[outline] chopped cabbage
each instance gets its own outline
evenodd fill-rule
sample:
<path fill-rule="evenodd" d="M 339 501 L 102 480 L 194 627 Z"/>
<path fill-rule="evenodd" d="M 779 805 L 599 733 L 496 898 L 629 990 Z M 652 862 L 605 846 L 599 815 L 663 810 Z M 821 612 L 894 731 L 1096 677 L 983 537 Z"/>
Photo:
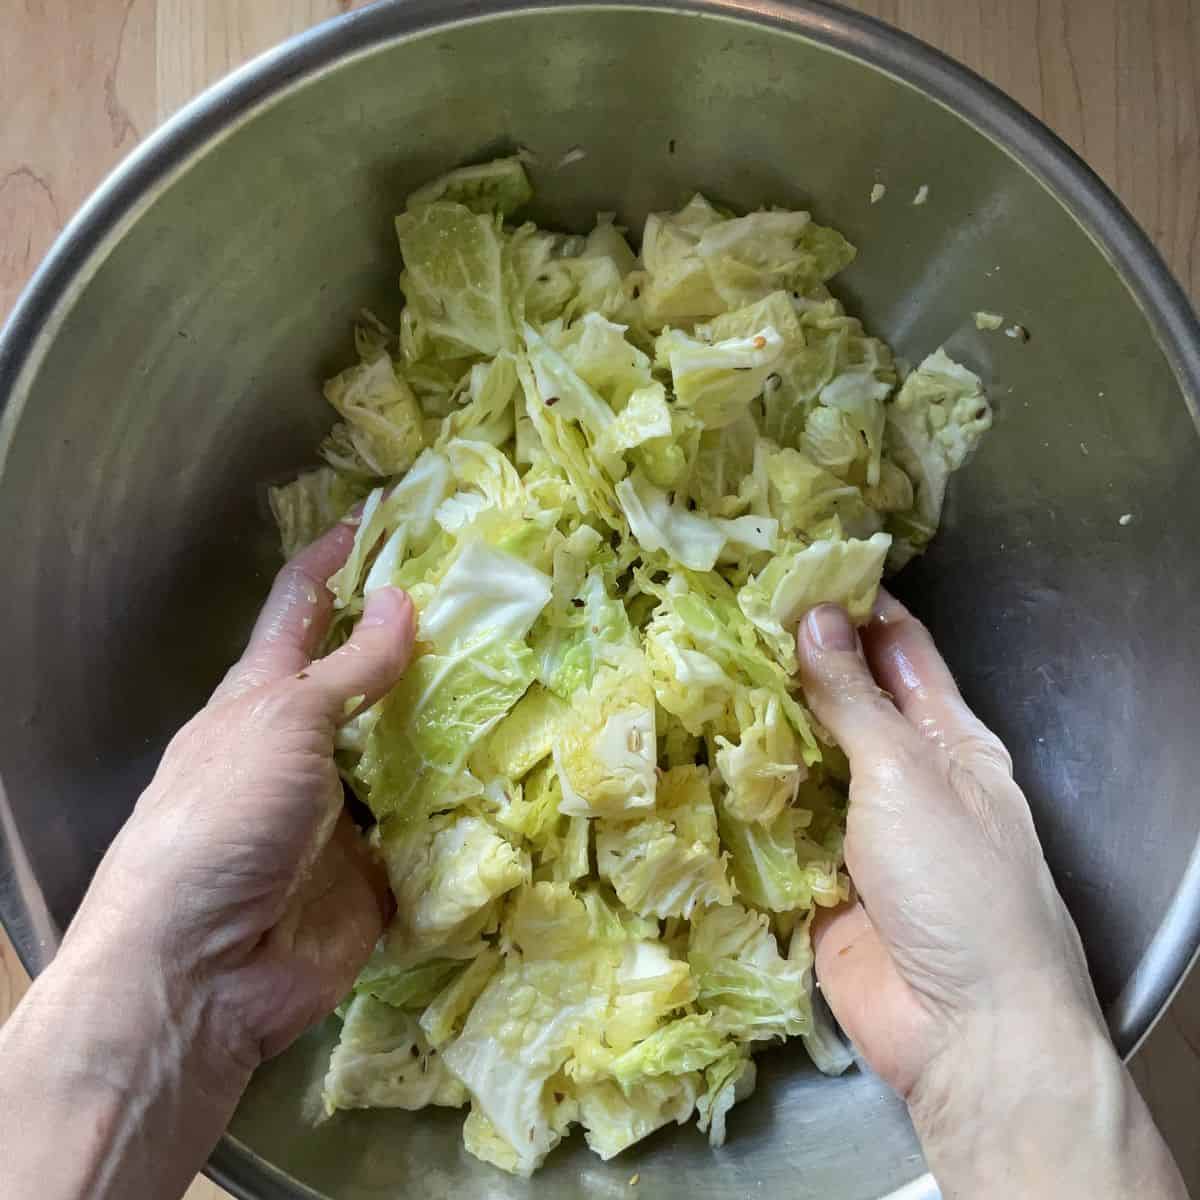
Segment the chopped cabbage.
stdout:
<path fill-rule="evenodd" d="M 784 715 L 801 740 L 804 762 L 817 762 L 821 754 L 804 708 L 792 693 L 792 683 L 786 671 L 764 649 L 752 624 L 738 608 L 735 592 L 714 572 L 704 576 L 675 574 L 664 587 L 645 579 L 644 585 L 661 602 L 645 631 L 645 648 L 659 705 L 679 719 L 687 731 L 698 734 L 732 730 L 735 697 L 745 689 L 764 688 L 776 696 Z"/>
<path fill-rule="evenodd" d="M 420 1027 L 430 1045 L 439 1048 L 458 1034 L 467 1013 L 501 964 L 501 956 L 494 948 L 486 947 L 479 952 L 425 1007 L 419 1018 Z"/>
<path fill-rule="evenodd" d="M 441 446 L 458 439 L 481 441 L 499 448 L 514 437 L 520 391 L 515 359 L 510 353 L 500 353 L 488 363 L 475 363 L 466 377 L 466 402 L 446 415 L 442 422 L 436 445 Z"/>
<path fill-rule="evenodd" d="M 695 571 L 706 572 L 714 568 L 719 558 L 731 548 L 742 552 L 771 551 L 776 544 L 777 523 L 773 518 L 750 516 L 734 519 L 706 517 L 690 510 L 679 499 L 673 502 L 668 494 L 637 472 L 616 486 L 616 493 L 633 535 L 642 549 L 650 553 L 662 551 L 674 562 Z"/>
<path fill-rule="evenodd" d="M 785 718 L 777 696 L 762 688 L 744 690 L 735 697 L 735 714 L 740 732 L 740 742 L 735 745 L 718 733 L 716 764 L 727 790 L 723 806 L 735 819 L 769 824 L 795 800 L 798 787 L 807 774 L 798 739 Z"/>
<path fill-rule="evenodd" d="M 655 816 L 631 822 L 602 820 L 597 823 L 596 852 L 598 874 L 610 881 L 620 901 L 634 913 L 661 918 L 673 916 L 689 917 L 697 906 L 732 903 L 733 895 L 718 842 L 717 825 L 705 770 L 694 766 L 679 766 L 668 771 L 659 782 Z"/>
<path fill-rule="evenodd" d="M 587 312 L 556 336 L 554 341 L 562 356 L 574 372 L 603 399 L 610 413 L 620 414 L 627 406 L 632 396 L 651 387 L 654 383 L 649 356 L 627 340 L 627 327 L 613 322 L 594 312 Z"/>
<path fill-rule="evenodd" d="M 530 878 L 530 860 L 484 820 L 470 815 L 452 815 L 415 826 L 406 822 L 387 822 L 383 829 L 382 850 L 391 886 L 397 900 L 397 914 L 391 930 L 392 941 L 415 948 L 437 947 L 460 938 L 462 929 L 485 912 L 494 900 Z"/>
<path fill-rule="evenodd" d="M 695 1120 L 714 1146 L 724 1144 L 730 1110 L 756 1086 L 754 1052 L 765 1041 L 800 1036 L 820 1069 L 837 1074 L 852 1060 L 812 987 L 812 913 L 848 898 L 842 850 L 849 772 L 841 749 L 819 738 L 796 683 L 795 627 L 812 605 L 833 601 L 865 621 L 885 569 L 899 567 L 935 535 L 951 473 L 963 465 L 992 420 L 979 378 L 938 351 L 903 379 L 889 348 L 864 330 L 825 286 L 856 252 L 836 231 L 780 208 L 732 215 L 701 197 L 646 220 L 637 250 L 607 213 L 580 237 L 511 222 L 533 197 L 522 160 L 512 157 L 450 171 L 412 194 L 397 221 L 404 306 L 394 330 L 364 310 L 353 333 L 357 361 L 325 384 L 333 416 L 319 466 L 268 492 L 285 554 L 293 555 L 340 518 L 356 528 L 347 560 L 328 582 L 336 616 L 327 648 L 341 643 L 375 588 L 404 587 L 419 613 L 414 660 L 394 690 L 337 731 L 337 766 L 377 820 L 369 837 L 385 863 L 398 912 L 355 982 L 323 1088 L 327 1108 L 469 1106 L 462 1130 L 467 1151 L 502 1170 L 528 1176 L 575 1124 L 605 1160 L 669 1123 Z"/>
<path fill-rule="evenodd" d="M 415 657 L 400 684 L 379 703 L 379 712 L 355 771 L 374 815 L 381 819 L 394 814 L 408 823 L 419 823 L 438 810 L 456 807 L 464 792 L 461 772 L 468 756 L 524 694 L 534 677 L 533 652 L 523 642 L 483 640 L 466 644 L 451 654 L 424 653 Z"/>
<path fill-rule="evenodd" d="M 491 813 L 495 823 L 514 839 L 523 838 L 544 858 L 549 844 L 562 827 L 559 806 L 562 796 L 560 783 L 551 762 L 543 762 L 521 782 L 514 782 L 502 775 L 495 776 L 484 790 L 485 798 L 496 801 Z M 485 774 L 494 769 L 486 759 L 473 759 L 478 770 Z M 486 753 L 486 746 L 480 753 Z"/>
<path fill-rule="evenodd" d="M 740 896 L 762 909 L 777 913 L 810 907 L 817 902 L 816 895 L 838 887 L 837 871 L 840 861 L 835 854 L 813 860 L 811 866 L 801 863 L 798 840 L 809 815 L 805 810 L 785 808 L 769 822 L 744 820 L 736 817 L 723 802 L 719 815 L 720 835 L 731 856 L 731 871 Z M 806 852 L 816 844 L 804 841 Z"/>
<path fill-rule="evenodd" d="M 561 699 L 569 702 L 578 690 L 589 687 L 601 665 L 618 661 L 635 643 L 624 603 L 610 593 L 605 570 L 593 562 L 601 557 L 603 539 L 591 526 L 583 525 L 568 537 L 554 552 L 551 602 L 533 636 L 539 682 Z"/>
<path fill-rule="evenodd" d="M 451 652 L 469 642 L 488 636 L 499 637 L 512 642 L 522 642 L 551 596 L 551 580 L 542 572 L 512 555 L 474 541 L 462 551 L 438 584 L 421 613 L 419 636 L 436 650 Z"/>
<path fill-rule="evenodd" d="M 463 965 L 461 959 L 436 957 L 421 962 L 418 955 L 393 955 L 385 942 L 376 952 L 355 981 L 354 990 L 356 994 L 365 993 L 394 1007 L 423 1009 L 434 1000 L 448 980 L 457 974 Z"/>
<path fill-rule="evenodd" d="M 582 1029 L 591 1026 L 602 1017 L 608 1001 L 605 955 L 595 952 L 560 961 L 512 959 L 492 978 L 473 1005 L 461 1033 L 440 1050 L 443 1063 L 472 1095 L 473 1102 L 490 1124 L 495 1139 L 506 1148 L 506 1160 L 515 1174 L 530 1175 L 566 1132 L 556 1117 L 551 1080 L 566 1064 Z"/>
<path fill-rule="evenodd" d="M 650 677 L 640 653 L 631 650 L 622 666 L 605 666 L 596 675 L 588 691 L 575 694 L 572 718 L 554 747 L 554 759 L 562 794 L 559 810 L 564 814 L 582 816 L 615 816 L 653 808 L 657 784 L 656 709 Z"/>
<path fill-rule="evenodd" d="M 643 232 L 642 256 L 647 276 L 642 299 L 649 324 L 680 324 L 711 318 L 762 299 L 778 289 L 807 296 L 853 260 L 856 251 L 834 230 L 816 225 L 805 212 L 761 211 L 740 218 L 724 216 L 698 195 L 678 213 L 651 214 Z"/>
<path fill-rule="evenodd" d="M 693 1115 L 702 1080 L 694 1073 L 668 1078 L 651 1079 L 625 1090 L 607 1079 L 579 1090 L 579 1119 L 584 1128 L 587 1144 L 601 1159 L 607 1161 L 656 1130 L 672 1122 L 682 1125 Z"/>
<path fill-rule="evenodd" d="M 612 1074 L 625 1090 L 648 1077 L 668 1075 L 675 1076 L 706 1068 L 724 1054 L 733 1045 L 713 1025 L 710 1014 L 690 1014 L 665 1024 L 618 1057 L 612 1065 Z"/>
<path fill-rule="evenodd" d="M 738 606 L 764 637 L 779 662 L 789 671 L 795 670 L 795 626 L 806 611 L 820 603 L 833 601 L 846 609 L 852 620 L 861 625 L 867 619 L 873 606 L 892 539 L 889 534 L 877 533 L 865 541 L 850 539 L 822 539 L 804 547 L 776 555 L 761 573 L 753 578 L 738 592 Z"/>
<path fill-rule="evenodd" d="M 885 344 L 866 335 L 859 321 L 846 315 L 839 301 L 827 295 L 814 299 L 793 299 L 794 323 L 776 326 L 786 343 L 763 396 L 763 433 L 781 446 L 807 449 L 819 463 L 842 475 L 857 467 L 865 477 L 879 461 L 885 399 L 898 381 L 892 354 Z M 773 319 L 779 320 L 780 301 L 773 297 Z M 844 374 L 850 381 L 839 383 Z"/>
<path fill-rule="evenodd" d="M 503 350 L 515 348 L 516 331 L 505 283 L 503 234 L 494 216 L 476 213 L 458 203 L 440 201 L 421 206 L 396 218 L 396 230 L 405 267 L 401 280 L 409 311 L 435 359 L 455 358 L 477 354 L 492 356 Z"/>
<path fill-rule="evenodd" d="M 738 1052 L 725 1055 L 708 1067 L 705 1073 L 706 1091 L 697 1101 L 698 1126 L 701 1132 L 708 1131 L 711 1145 L 715 1148 L 723 1146 L 726 1139 L 726 1118 L 733 1105 L 745 1099 L 754 1091 L 757 1075 L 755 1063 L 745 1048 L 739 1048 Z"/>
<path fill-rule="evenodd" d="M 745 1041 L 800 1035 L 811 1031 L 811 954 L 806 927 L 799 927 L 793 932 L 787 957 L 782 956 L 766 914 L 734 905 L 701 909 L 692 922 L 687 956 L 699 989 L 698 1003 L 701 1010 L 712 1014 L 714 1027 Z"/>
<path fill-rule="evenodd" d="M 327 582 L 338 607 L 352 606 L 358 593 L 391 583 L 405 555 L 418 555 L 427 548 L 433 530 L 436 510 L 444 501 L 452 484 L 451 468 L 443 456 L 427 450 L 416 461 L 401 481 L 385 495 L 384 488 L 375 488 L 364 502 L 352 548 L 345 563 Z M 367 570 L 368 557 L 378 546 L 379 552 Z"/>
<path fill-rule="evenodd" d="M 855 1062 L 854 1053 L 838 1028 L 827 1003 L 820 991 L 814 991 L 812 999 L 813 1007 L 813 1031 L 803 1037 L 805 1048 L 816 1067 L 825 1075 L 840 1076 Z"/>
<path fill-rule="evenodd" d="M 554 744 L 570 718 L 571 710 L 558 696 L 535 683 L 488 737 L 478 752 L 485 760 L 481 768 L 488 776 L 501 776 L 508 780 L 519 781 L 551 755 Z"/>
<path fill-rule="evenodd" d="M 617 494 L 632 534 L 647 552 L 663 551 L 674 561 L 695 570 L 706 571 L 714 567 L 725 544 L 726 538 L 714 520 L 687 510 L 685 505 L 672 503 L 667 493 L 649 482 L 639 473 L 617 485 Z"/>
<path fill-rule="evenodd" d="M 791 447 L 779 448 L 768 442 L 761 442 L 762 469 L 766 479 L 768 511 L 778 519 L 782 533 L 811 540 L 813 535 L 836 515 L 846 524 L 873 524 L 874 528 L 865 530 L 868 536 L 878 529 L 879 515 L 867 505 L 862 491 L 818 464 L 806 454 Z"/>
<path fill-rule="evenodd" d="M 290 483 L 269 489 L 269 503 L 279 531 L 284 558 L 289 560 L 348 513 L 355 503 L 364 498 L 367 490 L 354 479 L 325 466 L 303 473 Z"/>
<path fill-rule="evenodd" d="M 609 1004 L 603 1021 L 589 1036 L 581 1037 L 567 1072 L 576 1083 L 585 1084 L 613 1074 L 616 1061 L 623 1053 L 638 1045 L 674 1013 L 695 1002 L 696 990 L 688 962 L 672 956 L 668 947 L 658 940 L 656 930 L 645 930 L 654 934 L 655 940 L 626 936 L 620 946 L 620 955 L 612 963 Z"/>
<path fill-rule="evenodd" d="M 656 382 L 652 382 L 631 393 L 627 401 L 607 430 L 600 446 L 601 451 L 608 453 L 626 451 L 671 438 L 673 434 L 671 411 L 664 386 Z"/>
<path fill-rule="evenodd" d="M 431 1105 L 459 1107 L 466 1103 L 469 1095 L 460 1081 L 452 1075 L 428 1042 L 413 1015 L 368 995 L 357 995 L 346 1010 L 339 1041 L 332 1054 L 323 1089 L 325 1108 L 331 1114 L 338 1109 L 380 1107 L 416 1110 Z"/>
<path fill-rule="evenodd" d="M 454 201 L 478 213 L 499 213 L 506 217 L 526 204 L 532 197 L 533 193 L 521 160 L 516 156 L 498 159 L 483 164 L 458 168 L 423 186 L 409 196 L 406 206 L 411 212 L 423 205 L 441 201 Z"/>
<path fill-rule="evenodd" d="M 950 473 L 961 467 L 992 423 L 992 414 L 980 378 L 939 349 L 909 375 L 887 414 L 886 444 L 895 462 L 913 481 L 915 497 L 911 510 L 892 519 L 890 525 L 897 538 L 892 560 L 898 568 L 924 547 L 937 530 Z"/>
<path fill-rule="evenodd" d="M 382 352 L 372 360 L 350 368 L 328 381 L 325 386 L 325 398 L 343 418 L 323 445 L 324 456 L 332 467 L 349 475 L 380 477 L 400 475 L 406 472 L 424 446 L 422 414 L 415 397 L 388 355 Z"/>
<path fill-rule="evenodd" d="M 553 881 L 570 883 L 588 876 L 591 866 L 591 841 L 592 823 L 586 816 L 567 816 L 558 822 L 541 849 L 541 859 L 542 869 Z"/>
<path fill-rule="evenodd" d="M 737 420 L 762 393 L 765 382 L 780 355 L 783 343 L 775 329 L 768 325 L 755 333 L 712 343 L 701 342 L 675 330 L 661 335 L 655 353 L 669 366 L 676 403 L 696 414 L 705 429 L 721 429 Z"/>

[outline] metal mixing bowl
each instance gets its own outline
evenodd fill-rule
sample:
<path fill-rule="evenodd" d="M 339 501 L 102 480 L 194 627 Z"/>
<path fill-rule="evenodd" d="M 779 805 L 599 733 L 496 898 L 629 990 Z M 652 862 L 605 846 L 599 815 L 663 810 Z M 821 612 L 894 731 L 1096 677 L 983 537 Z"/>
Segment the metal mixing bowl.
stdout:
<path fill-rule="evenodd" d="M 1194 423 L 1200 396 L 1200 329 L 1156 254 L 1109 192 L 1045 129 L 980 80 L 914 41 L 871 21 L 824 5 L 673 1 L 647 6 L 419 0 L 384 4 L 328 24 L 244 69 L 191 105 L 120 168 L 61 237 L 0 341 L 0 557 L 8 572 L 0 603 L 0 768 L 0 912 L 30 970 L 40 969 L 163 745 L 233 658 L 276 562 L 262 487 L 309 462 L 329 419 L 317 380 L 347 361 L 350 319 L 364 301 L 386 316 L 398 307 L 391 215 L 410 188 L 448 167 L 523 143 L 539 154 L 537 217 L 581 229 L 598 209 L 616 208 L 631 226 L 697 187 L 731 206 L 809 205 L 860 245 L 860 259 L 837 283 L 846 303 L 911 360 L 943 343 L 988 379 L 998 418 L 978 458 L 956 481 L 940 539 L 899 588 L 931 624 L 971 700 L 1010 745 L 1058 879 L 1081 927 L 1118 1046 L 1128 1053 L 1168 1001 L 1200 937 L 1200 747 L 1194 706 L 1200 669 L 1200 464 Z M 461 1151 L 458 1114 L 365 1113 L 310 1127 L 330 1034 L 321 1029 L 260 1072 L 212 1161 L 212 1175 L 242 1197 L 621 1197 L 634 1170 L 655 1199 L 754 1196 L 853 1200 L 934 1195 L 900 1105 L 867 1073 L 826 1081 L 788 1049 L 765 1054 L 758 1094 L 733 1115 L 728 1147 L 714 1155 L 694 1130 L 666 1132 L 608 1166 L 573 1141 L 532 1184 L 506 1178 Z M 986 307 L 1026 326 L 1030 342 L 976 332 L 971 314 Z M 552 164 L 576 145 L 586 156 L 558 170 Z M 876 179 L 890 188 L 884 203 L 868 202 Z M 920 184 L 931 187 L 927 206 L 910 204 Z"/>

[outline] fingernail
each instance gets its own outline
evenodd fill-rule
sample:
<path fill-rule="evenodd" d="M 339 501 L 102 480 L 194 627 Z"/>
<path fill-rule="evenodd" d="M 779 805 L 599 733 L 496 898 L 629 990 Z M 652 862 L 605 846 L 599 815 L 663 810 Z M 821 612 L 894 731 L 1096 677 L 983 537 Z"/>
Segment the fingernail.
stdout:
<path fill-rule="evenodd" d="M 881 586 L 878 591 L 871 615 L 871 623 L 883 625 L 902 619 L 908 615 L 905 607 Z"/>
<path fill-rule="evenodd" d="M 809 635 L 814 643 L 821 649 L 841 652 L 857 650 L 857 639 L 855 631 L 844 610 L 834 604 L 822 604 L 811 610 L 806 619 Z"/>
<path fill-rule="evenodd" d="M 359 627 L 377 627 L 395 623 L 407 598 L 403 592 L 391 587 L 384 587 L 371 591 L 366 598 L 366 602 Z"/>

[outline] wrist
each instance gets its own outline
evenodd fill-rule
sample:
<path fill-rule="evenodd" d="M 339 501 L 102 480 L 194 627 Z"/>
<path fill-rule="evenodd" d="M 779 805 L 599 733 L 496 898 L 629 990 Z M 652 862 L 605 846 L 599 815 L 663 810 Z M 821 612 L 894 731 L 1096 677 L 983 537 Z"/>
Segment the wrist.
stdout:
<path fill-rule="evenodd" d="M 229 985 L 240 964 L 237 940 L 230 929 L 234 922 L 215 928 L 189 889 L 155 867 L 146 850 L 155 839 L 138 836 L 138 809 L 105 856 L 47 974 L 63 994 L 80 987 L 88 994 L 102 994 L 109 1005 L 131 1013 L 113 1033 L 122 1038 L 136 1022 L 142 1043 L 169 1031 L 176 1052 L 186 1055 L 217 1088 L 239 1088 L 262 1061 L 261 1045 L 231 998 L 237 991 Z"/>
<path fill-rule="evenodd" d="M 214 1100 L 229 1096 L 235 1101 L 261 1059 L 251 1045 L 232 1035 L 234 1023 L 225 1012 L 219 980 L 147 947 L 134 930 L 72 930 L 55 959 L 39 981 L 46 989 L 39 1003 L 42 1018 L 58 1030 L 79 1029 L 90 1045 L 103 1046 L 113 1064 L 121 1064 L 123 1071 L 108 1071 L 112 1083 L 145 1089 L 147 1064 L 192 1081 Z"/>
<path fill-rule="evenodd" d="M 1134 1195 L 1173 1196 L 1174 1169 L 1124 1067 L 1114 1050 L 1098 1010 L 1064 999 L 1048 984 L 1027 989 L 1017 1003 L 1004 1004 L 965 1023 L 907 1096 L 908 1108 L 930 1167 L 946 1200 L 1007 1200 L 1016 1194 L 1028 1200 L 1107 1200 Z"/>
<path fill-rule="evenodd" d="M 39 977 L 0 1034 L 5 1071 L 0 1081 L 0 1144 L 6 1145 L 6 1193 L 58 1198 L 181 1195 L 223 1131 L 247 1082 L 252 1066 L 227 1053 L 215 1029 L 211 1006 L 202 994 L 185 995 L 174 980 L 132 946 L 70 939 L 48 969 Z M 55 1130 L 53 1139 L 27 1136 L 29 1130 Z"/>

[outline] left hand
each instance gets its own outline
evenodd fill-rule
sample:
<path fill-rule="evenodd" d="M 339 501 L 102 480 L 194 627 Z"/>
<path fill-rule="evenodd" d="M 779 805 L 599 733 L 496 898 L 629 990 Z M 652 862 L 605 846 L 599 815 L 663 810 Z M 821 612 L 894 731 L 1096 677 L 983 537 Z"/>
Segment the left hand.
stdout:
<path fill-rule="evenodd" d="M 312 661 L 330 621 L 332 601 L 324 582 L 346 557 L 355 530 L 342 522 L 281 569 L 242 659 L 232 668 L 204 709 L 173 738 L 154 778 L 107 854 L 63 945 L 63 956 L 78 956 L 79 944 L 100 940 L 155 968 L 173 1011 L 196 1011 L 201 996 L 205 1035 L 235 1066 L 250 1068 L 280 1051 L 342 999 L 380 934 L 392 906 L 385 876 L 343 808 L 343 790 L 333 760 L 335 731 L 348 715 L 387 692 L 408 665 L 413 639 L 413 608 L 406 594 L 389 588 L 374 592 L 349 642 L 325 658 Z"/>
<path fill-rule="evenodd" d="M 331 1010 L 347 991 L 380 934 L 392 906 L 384 875 L 347 815 L 333 758 L 335 729 L 353 711 L 387 693 L 408 664 L 414 635 L 412 604 L 392 588 L 373 593 L 348 643 L 313 662 L 331 618 L 332 598 L 324 583 L 347 556 L 355 530 L 341 523 L 287 564 L 279 574 L 244 654 L 200 713 L 171 741 L 156 774 L 105 857 L 57 956 L 0 1031 L 0 1193 L 52 1200 L 180 1197 L 223 1131 L 254 1068 Z"/>

